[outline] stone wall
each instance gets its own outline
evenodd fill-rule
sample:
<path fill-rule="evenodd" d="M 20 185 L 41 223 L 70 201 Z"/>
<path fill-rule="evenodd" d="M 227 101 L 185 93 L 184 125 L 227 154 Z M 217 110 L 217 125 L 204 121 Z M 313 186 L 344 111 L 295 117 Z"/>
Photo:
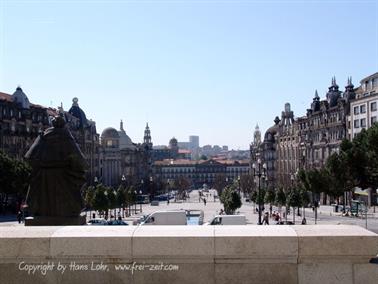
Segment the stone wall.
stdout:
<path fill-rule="evenodd" d="M 322 283 L 342 284 L 353 283 L 378 283 L 378 264 L 369 264 L 370 259 L 378 255 L 378 235 L 359 227 L 339 225 L 295 226 L 252 226 L 121 226 L 88 226 L 46 227 L 0 227 L 0 283 L 155 283 L 281 283 Z"/>

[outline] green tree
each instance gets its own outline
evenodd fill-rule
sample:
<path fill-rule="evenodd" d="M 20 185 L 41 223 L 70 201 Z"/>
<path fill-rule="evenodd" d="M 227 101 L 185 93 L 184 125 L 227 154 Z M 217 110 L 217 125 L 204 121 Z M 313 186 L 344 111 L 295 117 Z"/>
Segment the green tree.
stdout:
<path fill-rule="evenodd" d="M 189 188 L 190 186 L 190 182 L 186 177 L 182 176 L 181 176 L 174 180 L 174 186 L 177 190 L 178 192 L 178 196 L 176 196 L 180 199 L 183 199 L 186 192 Z"/>
<path fill-rule="evenodd" d="M 105 193 L 106 192 L 106 188 L 104 185 L 100 184 L 99 183 L 96 187 L 93 198 L 93 208 L 101 213 L 109 208 L 107 207 L 109 206 L 107 197 Z"/>
<path fill-rule="evenodd" d="M 31 171 L 31 167 L 27 162 L 18 160 L 11 157 L 4 153 L 5 152 L 0 151 L 0 212 L 3 211 L 2 205 L 8 203 L 9 195 L 15 195 L 20 203 L 24 198 L 25 198 L 29 181 Z"/>
<path fill-rule="evenodd" d="M 240 185 L 241 191 L 245 194 L 246 194 L 250 195 L 254 189 L 255 185 L 253 176 L 251 175 L 241 175 L 240 178 Z"/>
<path fill-rule="evenodd" d="M 221 196 L 223 190 L 226 186 L 227 185 L 226 180 L 226 175 L 224 174 L 216 174 L 214 182 L 213 187 L 217 190 L 218 196 Z"/>
<path fill-rule="evenodd" d="M 226 214 L 234 214 L 235 210 L 239 208 L 240 208 L 242 204 L 241 201 L 240 197 L 234 185 L 230 185 L 225 188 L 220 197 L 220 201 L 221 201 L 224 207 Z"/>
<path fill-rule="evenodd" d="M 276 193 L 274 189 L 275 188 L 270 187 L 267 191 L 265 197 L 265 203 L 269 203 L 270 205 L 274 203 L 275 201 Z"/>
<path fill-rule="evenodd" d="M 279 188 L 276 194 L 275 198 L 275 202 L 278 207 L 279 207 L 279 208 L 280 213 L 281 211 L 282 206 L 286 204 L 286 195 L 283 189 L 284 188 Z"/>
<path fill-rule="evenodd" d="M 299 190 L 296 188 L 292 188 L 288 191 L 287 200 L 287 206 L 289 207 L 293 207 L 293 221 L 295 225 L 295 208 L 300 207 L 302 203 L 301 204 L 301 199 L 300 190 Z"/>
<path fill-rule="evenodd" d="M 95 191 L 95 187 L 91 186 L 87 187 L 86 187 L 83 193 L 83 198 L 85 205 L 86 209 L 90 209 L 90 214 L 91 216 L 91 211 L 93 207 L 94 197 Z"/>

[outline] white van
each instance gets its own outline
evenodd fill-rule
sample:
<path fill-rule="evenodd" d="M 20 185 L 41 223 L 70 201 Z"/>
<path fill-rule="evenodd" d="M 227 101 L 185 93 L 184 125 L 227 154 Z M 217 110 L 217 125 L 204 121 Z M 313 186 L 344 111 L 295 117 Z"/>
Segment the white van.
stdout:
<path fill-rule="evenodd" d="M 216 216 L 212 218 L 209 222 L 205 223 L 205 225 L 246 225 L 246 219 L 245 215 L 216 215 Z"/>
<path fill-rule="evenodd" d="M 173 211 L 157 211 L 148 215 L 145 221 L 140 224 L 142 225 L 187 225 L 187 220 L 186 211 L 180 210 L 175 210 L 177 211 L 171 210 Z"/>

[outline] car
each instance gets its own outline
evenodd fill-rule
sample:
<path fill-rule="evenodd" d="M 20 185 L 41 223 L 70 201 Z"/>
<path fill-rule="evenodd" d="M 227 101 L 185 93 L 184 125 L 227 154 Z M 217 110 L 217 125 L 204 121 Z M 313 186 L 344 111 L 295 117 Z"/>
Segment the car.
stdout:
<path fill-rule="evenodd" d="M 107 221 L 105 219 L 101 218 L 94 218 L 96 219 L 92 219 L 87 222 L 87 225 L 107 225 Z"/>
<path fill-rule="evenodd" d="M 124 221 L 120 220 L 109 220 L 111 221 L 107 221 L 107 225 L 127 225 L 129 224 Z"/>

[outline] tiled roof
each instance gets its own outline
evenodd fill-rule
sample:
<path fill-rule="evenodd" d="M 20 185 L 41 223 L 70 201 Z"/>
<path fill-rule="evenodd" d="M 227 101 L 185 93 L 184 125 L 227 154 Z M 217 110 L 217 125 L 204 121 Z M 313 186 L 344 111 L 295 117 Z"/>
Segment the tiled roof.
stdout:
<path fill-rule="evenodd" d="M 12 99 L 11 95 L 4 93 L 0 92 L 0 100 L 10 101 L 11 103 Z"/>

